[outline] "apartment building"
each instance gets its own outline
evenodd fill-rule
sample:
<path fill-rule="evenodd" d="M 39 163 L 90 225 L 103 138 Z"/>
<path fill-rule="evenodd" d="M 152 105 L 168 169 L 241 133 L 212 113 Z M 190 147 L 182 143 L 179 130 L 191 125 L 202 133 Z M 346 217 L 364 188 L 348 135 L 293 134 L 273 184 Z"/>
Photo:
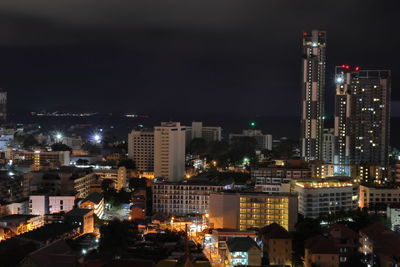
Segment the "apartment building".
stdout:
<path fill-rule="evenodd" d="M 210 184 L 209 182 L 195 181 L 186 180 L 188 181 L 178 183 L 168 182 L 155 182 L 152 187 L 153 195 L 153 211 L 169 214 L 180 215 L 191 213 L 209 213 L 210 193 L 217 192 L 223 190 L 224 186 L 217 184 Z"/>
<path fill-rule="evenodd" d="M 255 227 L 260 228 L 273 223 L 277 223 L 286 229 L 292 232 L 297 221 L 297 194 L 281 193 L 272 194 L 261 192 L 246 192 L 224 191 L 222 192 L 215 192 L 210 195 L 210 206 L 209 210 L 210 222 L 213 228 L 228 228 L 244 230 Z"/>
<path fill-rule="evenodd" d="M 298 212 L 306 217 L 316 218 L 321 215 L 332 213 L 342 210 L 352 210 L 357 208 L 358 200 L 358 185 L 347 181 L 331 180 L 308 180 L 306 181 L 299 181 L 295 183 L 295 190 L 298 194 L 299 198 L 298 208 Z"/>
<path fill-rule="evenodd" d="M 116 191 L 119 191 L 126 188 L 127 174 L 127 169 L 122 166 L 117 169 L 95 169 L 94 172 L 96 176 L 97 174 L 99 181 L 100 182 L 101 182 L 107 179 L 111 181 Z"/>

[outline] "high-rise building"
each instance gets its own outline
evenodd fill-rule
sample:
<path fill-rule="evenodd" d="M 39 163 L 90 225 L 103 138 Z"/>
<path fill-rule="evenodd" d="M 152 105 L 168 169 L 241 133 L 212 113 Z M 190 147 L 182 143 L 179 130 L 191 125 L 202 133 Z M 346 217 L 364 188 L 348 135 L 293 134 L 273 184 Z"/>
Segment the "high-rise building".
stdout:
<path fill-rule="evenodd" d="M 324 118 L 324 103 L 326 56 L 326 31 L 313 30 L 310 32 L 303 32 L 303 62 L 302 66 L 303 70 L 302 87 L 302 100 L 301 139 L 301 158 L 307 161 L 312 160 L 317 160 L 321 159 L 322 153 L 323 122 Z"/>
<path fill-rule="evenodd" d="M 154 139 L 154 167 L 155 177 L 160 177 L 168 179 L 170 181 L 178 181 L 182 180 L 185 174 L 185 127 L 181 126 L 179 122 L 162 122 L 160 126 L 155 126 Z"/>
<path fill-rule="evenodd" d="M 221 141 L 221 127 L 217 127 L 203 126 L 203 122 L 192 122 L 192 126 L 186 126 L 186 142 L 187 146 L 190 142 L 190 141 L 196 138 L 202 138 L 206 140 L 208 142 Z"/>
<path fill-rule="evenodd" d="M 334 139 L 334 129 L 332 128 L 324 128 L 323 131 L 322 151 L 322 161 L 326 163 L 333 163 L 334 161 L 334 148 L 335 144 Z"/>
<path fill-rule="evenodd" d="M 132 131 L 128 136 L 128 158 L 132 159 L 135 162 L 137 170 L 144 172 L 153 172 L 154 168 L 154 131 Z"/>
<path fill-rule="evenodd" d="M 5 122 L 7 119 L 7 92 L 3 91 L 0 87 L 0 122 Z"/>
<path fill-rule="evenodd" d="M 366 163 L 384 166 L 388 165 L 389 134 L 390 130 L 390 97 L 391 93 L 390 70 L 360 70 L 359 66 L 351 69 L 349 65 L 336 66 L 336 70 L 335 127 L 335 163 L 340 164 L 362 164 Z"/>

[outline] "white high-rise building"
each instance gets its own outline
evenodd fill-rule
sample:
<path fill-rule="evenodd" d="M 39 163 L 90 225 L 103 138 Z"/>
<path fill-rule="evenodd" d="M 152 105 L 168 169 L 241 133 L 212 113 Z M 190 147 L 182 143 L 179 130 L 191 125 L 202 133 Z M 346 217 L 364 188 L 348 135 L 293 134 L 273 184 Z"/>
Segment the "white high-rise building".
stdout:
<path fill-rule="evenodd" d="M 221 127 L 217 127 L 203 126 L 203 122 L 192 122 L 192 126 L 186 126 L 186 143 L 189 144 L 191 140 L 195 139 L 196 138 L 202 138 L 206 140 L 208 142 L 221 141 Z"/>
<path fill-rule="evenodd" d="M 135 162 L 137 170 L 145 172 L 153 172 L 154 168 L 154 131 L 133 131 L 128 134 L 128 158 L 132 159 Z"/>
<path fill-rule="evenodd" d="M 162 177 L 167 179 L 170 181 L 178 181 L 182 180 L 185 174 L 185 127 L 178 122 L 162 122 L 160 126 L 155 126 L 154 137 L 154 167 L 155 177 Z"/>
<path fill-rule="evenodd" d="M 325 56 L 326 52 L 326 31 L 314 30 L 310 32 L 303 32 L 303 55 L 302 66 L 303 70 L 302 87 L 302 93 L 301 146 L 301 155 L 302 159 L 307 161 L 314 160 L 320 160 L 322 155 L 322 139 L 323 131 L 324 109 L 325 76 L 326 60 Z"/>

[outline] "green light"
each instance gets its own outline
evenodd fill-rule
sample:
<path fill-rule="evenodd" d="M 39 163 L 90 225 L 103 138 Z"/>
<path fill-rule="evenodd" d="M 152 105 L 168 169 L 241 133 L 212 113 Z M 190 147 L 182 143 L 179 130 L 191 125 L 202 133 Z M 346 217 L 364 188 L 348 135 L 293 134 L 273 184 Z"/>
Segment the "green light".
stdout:
<path fill-rule="evenodd" d="M 250 126 L 253 127 L 257 126 L 256 125 L 256 122 L 252 121 L 251 123 L 250 121 Z"/>

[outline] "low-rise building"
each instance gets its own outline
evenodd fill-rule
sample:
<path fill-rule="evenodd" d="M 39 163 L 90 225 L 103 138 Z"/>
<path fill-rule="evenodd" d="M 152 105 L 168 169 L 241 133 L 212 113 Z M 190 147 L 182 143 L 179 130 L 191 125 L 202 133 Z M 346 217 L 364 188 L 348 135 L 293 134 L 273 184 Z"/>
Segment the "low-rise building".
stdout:
<path fill-rule="evenodd" d="M 70 164 L 70 151 L 50 151 L 36 150 L 34 151 L 26 151 L 22 152 L 23 154 L 23 158 L 22 163 L 31 165 L 32 170 L 40 170 L 47 167 L 53 167 L 66 166 Z"/>
<path fill-rule="evenodd" d="M 339 223 L 330 225 L 326 231 L 326 234 L 329 239 L 334 242 L 334 246 L 339 250 L 339 260 L 341 265 L 346 266 L 350 262 L 352 257 L 356 255 L 359 245 L 359 235 L 344 224 L 337 224 Z"/>
<path fill-rule="evenodd" d="M 1 205 L 1 209 L 0 213 L 12 215 L 13 214 L 28 214 L 28 200 L 29 199 L 25 198 L 24 199 L 3 205 Z"/>
<path fill-rule="evenodd" d="M 386 217 L 390 220 L 391 228 L 392 230 L 396 232 L 400 232 L 400 203 L 393 203 L 388 205 L 387 210 Z"/>
<path fill-rule="evenodd" d="M 267 256 L 270 265 L 283 266 L 292 266 L 292 238 L 287 230 L 277 223 L 274 223 L 260 229 L 260 235 L 262 240 L 264 257 Z"/>
<path fill-rule="evenodd" d="M 353 210 L 357 208 L 358 200 L 358 185 L 347 181 L 331 180 L 305 180 L 296 182 L 295 189 L 299 196 L 298 212 L 306 217 L 316 218 L 321 215 L 332 213 L 342 210 Z"/>
<path fill-rule="evenodd" d="M 319 266 L 320 267 L 339 267 L 339 250 L 335 247 L 333 242 L 327 238 L 321 235 L 317 235 L 305 241 L 305 247 L 304 266 L 307 267 Z"/>
<path fill-rule="evenodd" d="M 65 195 L 66 196 L 57 195 L 59 196 L 47 195 L 31 195 L 29 198 L 29 213 L 35 215 L 41 215 L 57 213 L 63 212 L 67 212 L 73 209 L 75 205 L 75 196 Z"/>
<path fill-rule="evenodd" d="M 252 238 L 248 237 L 237 237 L 227 240 L 227 253 L 226 257 L 229 262 L 234 266 L 240 265 L 257 266 L 261 266 L 262 253 L 260 248 L 257 244 Z"/>
<path fill-rule="evenodd" d="M 264 192 L 274 193 L 277 192 L 290 192 L 291 188 L 291 183 L 290 185 L 291 179 L 289 178 L 283 178 L 257 177 L 255 183 L 255 189 Z"/>
<path fill-rule="evenodd" d="M 153 211 L 162 213 L 178 215 L 183 215 L 191 213 L 208 213 L 209 209 L 209 199 L 211 193 L 223 190 L 224 185 L 218 184 L 211 184 L 207 181 L 199 181 L 194 178 L 191 180 L 187 180 L 184 182 L 155 182 L 152 187 L 153 195 Z"/>
<path fill-rule="evenodd" d="M 97 182 L 97 176 L 93 173 L 91 169 L 78 168 L 74 167 L 65 166 L 56 170 L 44 171 L 35 171 L 27 173 L 24 178 L 27 186 L 27 191 L 31 193 L 39 192 L 54 195 L 74 195 L 78 198 L 84 198 L 90 193 L 90 185 Z"/>
<path fill-rule="evenodd" d="M 127 172 L 126 168 L 122 166 L 117 169 L 98 169 L 94 170 L 94 172 L 99 178 L 99 182 L 103 181 L 107 179 L 111 181 L 116 191 L 119 191 L 126 188 Z"/>
<path fill-rule="evenodd" d="M 42 227 L 44 224 L 44 218 L 43 216 L 31 215 L 23 215 L 18 214 L 14 215 L 10 215 L 4 216 L 0 218 L 0 227 L 3 228 L 8 228 L 15 235 L 19 235 L 33 230 Z M 12 236 L 8 236 L 4 237 L 4 235 L 1 239 L 5 239 Z"/>
<path fill-rule="evenodd" d="M 70 225 L 74 227 L 79 227 L 82 234 L 87 233 L 92 233 L 94 230 L 94 211 L 91 209 L 86 209 L 76 208 L 65 214 L 65 222 Z"/>
<path fill-rule="evenodd" d="M 297 194 L 281 193 L 272 194 L 261 192 L 243 192 L 225 191 L 223 192 L 215 192 L 210 195 L 210 204 L 209 215 L 211 227 L 216 228 L 228 228 L 244 230 L 255 227 L 260 228 L 273 223 L 277 223 L 286 229 L 290 231 L 294 230 L 294 227 L 297 222 Z"/>
<path fill-rule="evenodd" d="M 370 186 L 360 185 L 359 192 L 360 197 L 359 202 L 359 207 L 362 208 L 367 207 L 365 208 L 375 209 L 386 210 L 387 205 L 390 204 L 400 203 L 400 188 L 386 187 L 374 187 Z"/>
<path fill-rule="evenodd" d="M 255 181 L 260 178 L 283 178 L 296 180 L 299 179 L 303 179 L 311 177 L 311 171 L 308 167 L 296 166 L 272 166 L 268 167 L 252 168 L 251 173 L 252 180 Z"/>
<path fill-rule="evenodd" d="M 363 256 L 363 261 L 369 266 L 400 266 L 400 246 L 399 248 L 400 240 L 400 234 L 391 230 L 383 225 L 378 223 L 376 223 L 360 230 L 359 235 L 359 239 L 360 245 L 359 250 Z"/>
<path fill-rule="evenodd" d="M 80 202 L 80 208 L 85 209 L 92 209 L 97 217 L 101 219 L 103 217 L 104 213 L 104 196 L 100 193 L 92 193 Z"/>
<path fill-rule="evenodd" d="M 218 251 L 218 255 L 223 258 L 226 257 L 227 243 L 230 239 L 238 237 L 249 237 L 253 239 L 255 242 L 257 239 L 257 233 L 254 231 L 241 231 L 233 229 L 227 229 L 223 228 L 225 229 L 214 229 L 212 230 L 212 234 L 205 239 L 205 245 L 210 245 L 213 249 L 217 249 Z"/>

